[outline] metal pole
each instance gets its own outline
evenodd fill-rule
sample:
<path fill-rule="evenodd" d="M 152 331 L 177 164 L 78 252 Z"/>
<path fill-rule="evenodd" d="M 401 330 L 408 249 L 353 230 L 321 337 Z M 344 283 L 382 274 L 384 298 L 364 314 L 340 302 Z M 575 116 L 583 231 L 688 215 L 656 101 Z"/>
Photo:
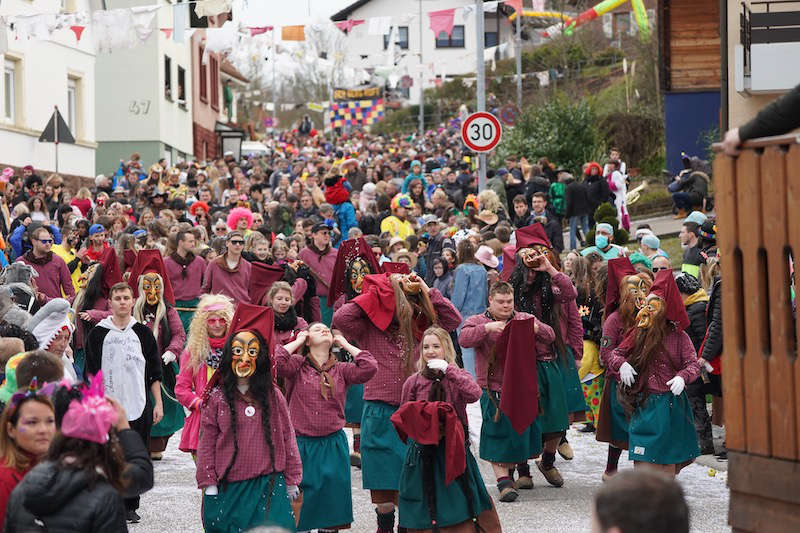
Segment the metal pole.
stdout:
<path fill-rule="evenodd" d="M 521 11 L 516 13 L 516 35 L 515 39 L 516 55 L 516 69 L 517 77 L 516 81 L 517 97 L 517 106 L 520 111 L 522 110 L 522 72 L 521 49 L 521 20 L 522 12 Z"/>
<path fill-rule="evenodd" d="M 484 23 L 483 0 L 475 0 L 476 12 L 476 55 L 477 59 L 476 82 L 476 89 L 477 111 L 486 111 L 484 49 Z M 486 157 L 485 153 L 481 153 L 479 157 L 479 176 L 478 188 L 481 192 L 486 186 Z"/>
<path fill-rule="evenodd" d="M 418 121 L 419 123 L 419 132 L 421 138 L 424 134 L 424 88 L 423 57 L 423 27 L 422 4 L 422 0 L 419 0 L 419 65 L 420 71 L 419 80 L 420 90 L 419 113 Z"/>
<path fill-rule="evenodd" d="M 277 117 L 278 113 L 277 81 L 276 74 L 276 60 L 277 62 L 276 54 L 277 50 L 276 43 L 276 30 L 277 29 L 273 28 L 272 33 L 272 90 L 273 96 L 273 119 Z M 274 119 L 273 122 L 273 129 L 275 129 L 274 124 Z"/>
<path fill-rule="evenodd" d="M 58 173 L 58 151 L 59 137 L 58 132 L 58 110 L 57 106 L 54 106 L 55 110 L 53 117 L 54 125 L 54 133 L 55 155 L 55 173 Z"/>

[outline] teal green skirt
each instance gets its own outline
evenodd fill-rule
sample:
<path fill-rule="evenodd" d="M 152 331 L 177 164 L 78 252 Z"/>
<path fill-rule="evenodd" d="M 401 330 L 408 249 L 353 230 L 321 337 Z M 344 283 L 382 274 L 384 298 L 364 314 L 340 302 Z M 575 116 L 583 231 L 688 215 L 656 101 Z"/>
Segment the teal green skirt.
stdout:
<path fill-rule="evenodd" d="M 567 402 L 567 409 L 570 414 L 575 413 L 584 415 L 586 410 L 586 402 L 578 373 L 574 356 L 573 348 L 567 347 L 567 352 L 566 357 L 558 357 L 557 361 L 562 374 L 563 383 L 566 394 Z"/>
<path fill-rule="evenodd" d="M 492 503 L 475 460 L 467 444 L 466 449 L 466 469 L 462 475 L 465 482 L 463 486 L 458 479 L 445 486 L 445 446 L 436 446 L 432 454 L 432 464 L 436 514 L 436 522 L 439 527 L 453 526 L 471 520 L 484 511 L 492 509 Z M 433 529 L 431 513 L 425 490 L 424 472 L 426 467 L 422 458 L 422 446 L 409 439 L 408 451 L 404 463 L 400 481 L 399 506 L 399 527 L 411 529 Z M 464 485 L 466 486 L 470 495 L 465 494 Z"/>
<path fill-rule="evenodd" d="M 542 448 L 541 432 L 536 421 L 520 434 L 516 432 L 507 416 L 501 412 L 498 421 L 494 420 L 497 410 L 490 398 L 488 390 L 484 390 L 480 400 L 482 415 L 482 422 L 479 449 L 479 457 L 485 460 L 496 463 L 518 463 L 526 461 L 530 458 L 541 454 Z M 497 405 L 500 406 L 500 393 L 492 392 Z"/>
<path fill-rule="evenodd" d="M 624 409 L 619 403 L 617 394 L 618 386 L 617 381 L 612 378 L 606 378 L 605 384 L 601 399 L 601 403 L 599 415 L 599 419 L 597 423 L 597 440 L 601 442 L 608 442 L 623 449 L 628 449 L 629 434 L 628 430 L 629 426 L 629 421 Z"/>
<path fill-rule="evenodd" d="M 539 397 L 539 406 L 540 414 L 536 420 L 542 435 L 563 432 L 569 427 L 568 402 L 564 384 L 565 380 L 559 364 L 555 361 L 536 361 L 537 369 Z M 581 413 L 586 408 L 581 391 L 582 401 Z"/>
<path fill-rule="evenodd" d="M 258 526 L 279 526 L 292 532 L 296 531 L 295 520 L 288 497 L 283 473 L 276 473 L 242 481 L 226 483 L 219 488 L 219 494 L 214 496 L 204 495 L 202 502 L 202 521 L 206 533 L 239 533 Z M 271 496 L 269 493 L 270 480 L 274 477 L 275 481 Z"/>
<path fill-rule="evenodd" d="M 300 487 L 303 492 L 303 502 L 297 530 L 303 531 L 315 529 L 333 529 L 337 526 L 348 526 L 353 520 L 349 455 L 347 439 L 342 429 L 327 436 L 321 437 L 312 437 L 296 436 L 303 467 L 303 477 Z"/>
<path fill-rule="evenodd" d="M 189 327 L 194 315 L 195 311 L 186 311 L 178 310 L 179 317 L 182 323 L 184 331 L 188 336 Z M 199 302 L 199 298 L 188 300 L 175 300 L 175 308 L 189 308 L 196 309 Z"/>
<path fill-rule="evenodd" d="M 364 409 L 364 398 L 363 400 L 364 387 L 363 383 L 347 386 L 345 406 L 345 419 L 347 424 L 360 426 Z"/>
<path fill-rule="evenodd" d="M 693 415 L 686 391 L 677 397 L 670 392 L 650 394 L 642 407 L 637 408 L 632 414 L 629 429 L 629 460 L 665 465 L 687 464 L 700 454 L 693 420 Z"/>
<path fill-rule="evenodd" d="M 330 326 L 332 322 L 333 311 L 333 307 L 329 307 L 327 303 L 327 296 L 319 296 L 320 308 L 321 320 L 325 325 Z"/>
<path fill-rule="evenodd" d="M 371 490 L 399 490 L 399 481 L 407 446 L 400 439 L 389 418 L 398 408 L 383 402 L 364 400 L 364 411 L 361 424 L 361 454 L 362 484 L 364 489 Z"/>
<path fill-rule="evenodd" d="M 151 428 L 151 437 L 169 437 L 184 427 L 185 413 L 183 406 L 177 400 L 175 395 L 174 388 L 169 386 L 166 380 L 161 382 L 161 394 L 164 414 L 162 420 Z M 175 377 L 179 372 L 179 368 L 176 362 L 172 362 L 169 366 L 170 370 L 175 373 Z M 148 390 L 148 394 L 152 397 L 152 393 Z"/>

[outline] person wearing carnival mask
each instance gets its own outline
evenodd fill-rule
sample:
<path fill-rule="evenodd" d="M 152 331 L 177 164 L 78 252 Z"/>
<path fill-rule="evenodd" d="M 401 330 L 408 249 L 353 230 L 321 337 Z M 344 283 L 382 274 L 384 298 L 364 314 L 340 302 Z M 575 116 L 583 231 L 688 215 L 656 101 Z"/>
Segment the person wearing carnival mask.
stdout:
<path fill-rule="evenodd" d="M 299 487 L 303 493 L 303 503 L 297 530 L 304 531 L 317 529 L 320 533 L 349 527 L 353 520 L 349 457 L 347 440 L 343 430 L 345 423 L 344 401 L 346 387 L 351 384 L 368 382 L 377 372 L 377 362 L 369 353 L 353 346 L 339 333 L 334 333 L 322 323 L 313 323 L 307 330 L 299 332 L 294 340 L 283 346 L 277 345 L 275 351 L 277 377 L 283 377 L 288 399 L 289 411 L 296 434 L 303 467 L 303 480 Z M 339 362 L 331 349 L 335 346 L 346 351 L 353 358 L 353 362 Z"/>
<path fill-rule="evenodd" d="M 416 373 L 409 377 L 404 384 L 402 394 L 403 405 L 391 419 L 397 431 L 406 434 L 411 440 L 400 483 L 399 510 L 399 525 L 417 531 L 463 530 L 470 529 L 487 532 L 501 531 L 499 519 L 470 448 L 466 405 L 480 399 L 481 389 L 469 372 L 455 365 L 455 349 L 449 333 L 434 325 L 424 332 Z M 436 419 L 440 414 L 440 406 L 449 416 L 453 424 L 443 423 L 444 428 L 417 423 L 426 410 L 434 408 Z M 417 434 L 418 431 L 425 433 L 426 426 L 435 434 Z"/>
<path fill-rule="evenodd" d="M 200 436 L 198 444 L 196 477 L 199 488 L 203 489 L 202 521 L 206 532 L 211 533 L 247 530 L 256 526 L 270 524 L 296 531 L 294 504 L 301 503 L 299 485 L 302 480 L 303 470 L 295 434 L 285 398 L 275 384 L 275 374 L 270 352 L 273 330 L 273 314 L 270 308 L 239 302 L 235 311 L 217 372 L 209 383 L 201 412 Z"/>
<path fill-rule="evenodd" d="M 365 384 L 361 439 L 363 487 L 370 490 L 372 501 L 376 506 L 378 533 L 393 531 L 401 470 L 407 449 L 391 426 L 390 417 L 401 403 L 402 384 L 412 372 L 418 356 L 418 345 L 425 329 L 436 323 L 449 332 L 461 323 L 460 315 L 453 305 L 436 289 L 430 289 L 417 275 L 385 274 L 365 275 L 361 294 L 345 304 L 334 313 L 333 324 L 345 337 L 373 355 L 378 363 L 378 374 Z"/>
<path fill-rule="evenodd" d="M 333 272 L 328 301 L 333 302 L 334 311 L 338 310 L 342 305 L 361 294 L 365 275 L 381 273 L 381 269 L 376 257 L 366 240 L 362 238 L 346 240 L 340 244 L 339 250 Z M 357 467 L 361 467 L 361 455 L 360 450 L 361 432 L 360 428 L 364 404 L 364 384 L 351 384 L 347 389 L 345 408 L 346 425 L 353 430 L 353 452 L 350 456 L 351 464 Z"/>
<path fill-rule="evenodd" d="M 506 354 L 498 349 L 498 343 L 508 323 L 515 320 L 533 320 L 534 325 L 531 341 L 534 345 L 534 352 L 553 350 L 549 347 L 554 340 L 553 329 L 528 313 L 514 310 L 514 288 L 508 282 L 498 282 L 492 286 L 489 292 L 489 305 L 486 312 L 467 318 L 459 336 L 459 343 L 475 348 L 477 381 L 483 391 L 481 399 L 482 422 L 479 453 L 481 458 L 491 463 L 496 479 L 501 502 L 510 502 L 518 498 L 518 489 L 533 489 L 533 482 L 527 462 L 530 458 L 540 455 L 542 450 L 542 435 L 538 424 L 533 421 L 523 428 L 514 428 L 510 419 L 500 409 L 504 388 L 510 396 L 514 392 L 508 389 L 519 383 L 530 391 L 537 383 L 537 376 L 527 376 L 505 372 Z M 519 477 L 515 482 L 513 477 L 515 468 L 519 469 Z M 527 350 L 524 355 L 536 356 Z"/>
<path fill-rule="evenodd" d="M 179 446 L 179 450 L 196 455 L 199 436 L 202 395 L 208 382 L 218 367 L 221 358 L 234 310 L 233 302 L 227 296 L 207 294 L 201 297 L 189 328 L 185 349 L 180 358 L 180 372 L 175 383 L 175 395 L 178 400 L 190 413 L 185 421 Z"/>
<path fill-rule="evenodd" d="M 554 464 L 556 450 L 566 460 L 573 459 L 573 452 L 565 437 L 570 422 L 585 420 L 585 401 L 577 370 L 576 362 L 581 360 L 583 352 L 583 329 L 576 303 L 577 292 L 569 277 L 557 269 L 558 260 L 541 224 L 536 223 L 515 231 L 517 255 L 516 264 L 509 280 L 514 289 L 515 310 L 531 314 L 554 330 L 554 341 L 536 350 L 539 396 L 542 413 L 536 420 L 542 433 L 543 445 L 542 459 L 536 461 L 537 466 L 551 485 L 558 487 L 563 486 L 563 478 Z M 527 463 L 522 463 L 517 468 L 520 477 L 527 477 Z"/>
<path fill-rule="evenodd" d="M 700 377 L 700 367 L 695 349 L 685 329 L 690 323 L 672 272 L 660 270 L 635 320 L 635 328 L 629 331 L 619 347 L 608 356 L 608 368 L 619 374 L 622 387 L 620 401 L 630 415 L 629 436 L 629 459 L 633 461 L 635 468 L 646 467 L 674 476 L 700 454 L 692 413 L 685 386 Z"/>
<path fill-rule="evenodd" d="M 605 382 L 600 402 L 596 439 L 601 442 L 607 442 L 609 446 L 606 466 L 602 477 L 604 481 L 616 473 L 621 452 L 628 449 L 628 418 L 618 400 L 619 374 L 612 371 L 609 367 L 609 357 L 619 345 L 628 330 L 635 326 L 635 317 L 643 305 L 652 284 L 650 277 L 643 273 L 638 273 L 625 256 L 608 261 L 608 276 L 604 314 L 605 318 L 600 347 L 600 358 L 605 368 Z"/>
<path fill-rule="evenodd" d="M 186 337 L 180 317 L 174 307 L 174 298 L 170 280 L 165 274 L 164 264 L 158 250 L 141 250 L 137 254 L 128 282 L 136 298 L 133 308 L 133 318 L 151 329 L 156 339 L 162 362 L 162 393 L 164 409 L 164 418 L 152 428 L 149 446 L 152 460 L 160 460 L 170 437 L 177 431 L 183 427 L 185 415 L 182 407 L 176 399 L 174 390 L 179 369 L 177 358 L 183 347 Z"/>

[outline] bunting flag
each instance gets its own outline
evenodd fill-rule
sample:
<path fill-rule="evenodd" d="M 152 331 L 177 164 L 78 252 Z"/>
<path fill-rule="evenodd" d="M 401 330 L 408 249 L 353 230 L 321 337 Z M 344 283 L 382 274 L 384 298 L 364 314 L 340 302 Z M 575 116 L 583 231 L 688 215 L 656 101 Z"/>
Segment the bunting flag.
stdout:
<path fill-rule="evenodd" d="M 201 18 L 207 16 L 213 16 L 224 13 L 227 13 L 231 11 L 232 0 L 204 0 L 195 2 L 195 12 L 198 18 Z"/>
<path fill-rule="evenodd" d="M 451 36 L 454 25 L 455 8 L 429 12 L 428 14 L 430 22 L 430 29 L 433 30 L 435 36 L 439 36 L 442 31 L 449 36 Z"/>
<path fill-rule="evenodd" d="M 357 20 L 351 19 L 340 21 L 335 22 L 335 24 L 342 32 L 349 33 L 354 27 L 365 23 L 366 21 L 362 19 Z"/>
<path fill-rule="evenodd" d="M 160 28 L 160 31 L 164 33 L 165 37 L 168 39 L 170 38 L 173 32 L 173 29 L 171 28 Z"/>
<path fill-rule="evenodd" d="M 273 30 L 273 26 L 266 26 L 264 27 L 252 27 L 248 28 L 250 32 L 250 35 L 253 36 L 265 33 Z"/>
<path fill-rule="evenodd" d="M 78 42 L 80 42 L 81 37 L 83 32 L 85 28 L 85 26 L 73 25 L 69 27 L 74 33 Z"/>
<path fill-rule="evenodd" d="M 329 112 L 330 122 L 331 127 L 336 128 L 355 125 L 370 125 L 382 120 L 384 113 L 384 106 L 383 99 L 377 99 L 348 101 L 332 102 Z"/>
<path fill-rule="evenodd" d="M 281 39 L 284 41 L 305 41 L 304 25 L 298 25 L 296 26 L 285 26 L 281 28 Z"/>

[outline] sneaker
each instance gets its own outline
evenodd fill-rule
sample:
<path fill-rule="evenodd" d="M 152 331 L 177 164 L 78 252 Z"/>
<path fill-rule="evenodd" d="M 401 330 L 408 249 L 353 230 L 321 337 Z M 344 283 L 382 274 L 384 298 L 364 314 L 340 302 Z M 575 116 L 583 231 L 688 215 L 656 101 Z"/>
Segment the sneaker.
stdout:
<path fill-rule="evenodd" d="M 360 469 L 361 467 L 361 454 L 359 453 L 355 453 L 355 452 L 350 454 L 350 463 L 351 465 Z"/>
<path fill-rule="evenodd" d="M 720 453 L 716 455 L 717 459 L 721 461 L 727 461 L 728 459 L 728 453 L 726 449 L 723 449 Z"/>
<path fill-rule="evenodd" d="M 134 510 L 128 510 L 126 513 L 126 519 L 127 523 L 139 523 L 141 519 L 140 515 Z"/>
<path fill-rule="evenodd" d="M 529 490 L 534 488 L 534 484 L 532 478 L 529 476 L 520 476 L 514 483 L 514 488 L 517 489 Z"/>
<path fill-rule="evenodd" d="M 515 501 L 518 497 L 518 493 L 513 486 L 509 486 L 504 488 L 500 491 L 500 495 L 499 500 L 502 502 L 511 502 Z"/>
<path fill-rule="evenodd" d="M 565 440 L 559 444 L 557 448 L 558 454 L 565 460 L 572 460 L 574 457 L 574 452 L 570 444 Z"/>
<path fill-rule="evenodd" d="M 151 460 L 156 461 L 158 461 L 162 460 L 163 456 L 163 453 L 159 452 L 151 452 L 150 455 Z"/>
<path fill-rule="evenodd" d="M 591 423 L 587 422 L 581 429 L 577 430 L 582 433 L 594 433 L 596 430 L 595 426 Z"/>
<path fill-rule="evenodd" d="M 540 459 L 535 461 L 536 464 L 540 471 L 551 486 L 562 487 L 564 483 L 563 479 L 558 469 L 554 466 L 548 469 L 545 468 L 541 460 Z"/>

